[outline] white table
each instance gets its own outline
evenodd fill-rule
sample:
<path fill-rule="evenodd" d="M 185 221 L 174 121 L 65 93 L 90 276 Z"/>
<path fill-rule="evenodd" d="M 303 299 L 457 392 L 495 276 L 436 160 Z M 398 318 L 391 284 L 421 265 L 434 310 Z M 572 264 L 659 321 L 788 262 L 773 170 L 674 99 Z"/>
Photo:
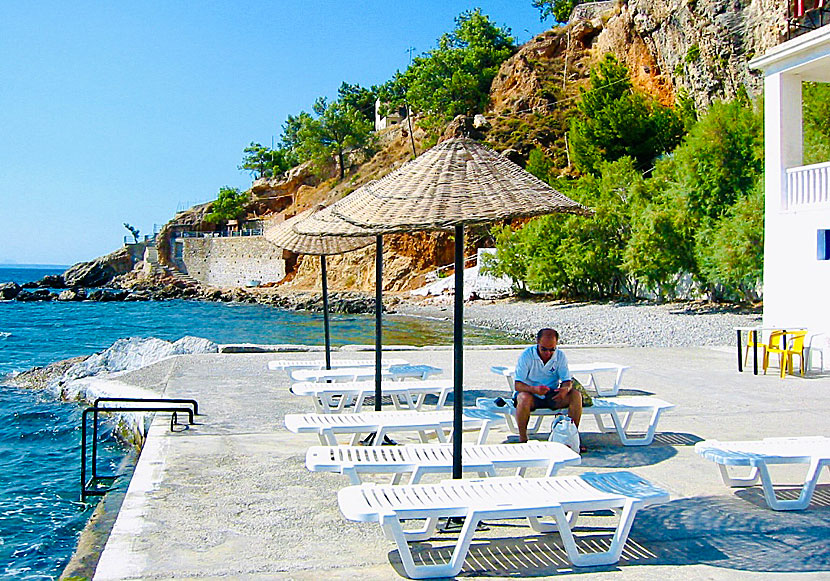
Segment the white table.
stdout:
<path fill-rule="evenodd" d="M 291 392 L 297 395 L 313 397 L 317 413 L 342 413 L 351 404 L 353 413 L 359 413 L 366 398 L 375 396 L 375 381 L 360 381 L 356 382 L 323 383 L 319 382 L 299 382 L 292 385 Z M 391 398 L 395 409 L 422 410 L 427 396 L 432 395 L 437 397 L 436 410 L 444 408 L 447 397 L 453 388 L 453 380 L 425 380 L 421 381 L 387 381 L 382 383 L 382 394 Z"/>
<path fill-rule="evenodd" d="M 605 397 L 614 396 L 618 394 L 622 384 L 622 377 L 625 370 L 629 369 L 629 366 L 620 365 L 615 363 L 607 362 L 591 362 L 593 363 L 569 365 L 569 369 L 572 375 L 588 375 L 587 381 L 581 383 L 587 388 L 592 387 L 596 391 L 597 395 Z M 491 372 L 506 377 L 510 390 L 514 391 L 515 370 L 515 366 L 491 366 Z M 597 380 L 597 374 L 606 372 L 615 373 L 615 378 L 612 385 L 606 387 L 600 386 Z"/>
<path fill-rule="evenodd" d="M 375 378 L 375 367 L 347 367 L 328 370 L 322 369 L 300 369 L 292 371 L 290 375 L 293 381 L 311 382 L 350 382 L 370 380 Z M 396 365 L 381 370 L 382 379 L 397 381 L 405 379 L 425 379 L 442 373 L 442 369 L 426 365 Z"/>

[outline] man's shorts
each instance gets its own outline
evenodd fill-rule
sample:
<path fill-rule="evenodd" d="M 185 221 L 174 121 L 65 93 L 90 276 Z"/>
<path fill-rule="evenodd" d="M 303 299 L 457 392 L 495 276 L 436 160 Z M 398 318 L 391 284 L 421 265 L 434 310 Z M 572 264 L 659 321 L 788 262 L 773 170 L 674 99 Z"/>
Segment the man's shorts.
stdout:
<path fill-rule="evenodd" d="M 533 400 L 533 404 L 531 410 L 532 411 L 543 408 L 553 410 L 562 409 L 568 407 L 567 405 L 560 405 L 553 399 L 558 390 L 554 389 L 550 389 L 543 398 L 534 395 Z M 517 394 L 514 394 L 512 400 L 515 408 L 517 404 Z"/>

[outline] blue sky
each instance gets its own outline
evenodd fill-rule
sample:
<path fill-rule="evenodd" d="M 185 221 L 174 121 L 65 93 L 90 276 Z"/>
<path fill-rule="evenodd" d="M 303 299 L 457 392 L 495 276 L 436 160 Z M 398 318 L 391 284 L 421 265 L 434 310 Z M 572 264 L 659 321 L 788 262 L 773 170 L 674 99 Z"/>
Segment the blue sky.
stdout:
<path fill-rule="evenodd" d="M 270 146 L 288 115 L 309 109 L 317 96 L 334 96 L 342 81 L 368 86 L 383 82 L 408 64 L 407 48 L 414 47 L 417 55 L 434 47 L 438 36 L 451 30 L 459 13 L 479 6 L 496 24 L 509 27 L 521 43 L 549 27 L 528 0 L 458 1 L 231 1 L 51 2 L 35 0 L 0 4 L 0 263 L 72 264 L 116 250 L 128 233 L 122 224 L 127 221 L 145 234 L 172 218 L 176 211 L 215 198 L 220 186 L 250 187 L 250 174 L 238 170 L 244 148 L 253 140 Z"/>

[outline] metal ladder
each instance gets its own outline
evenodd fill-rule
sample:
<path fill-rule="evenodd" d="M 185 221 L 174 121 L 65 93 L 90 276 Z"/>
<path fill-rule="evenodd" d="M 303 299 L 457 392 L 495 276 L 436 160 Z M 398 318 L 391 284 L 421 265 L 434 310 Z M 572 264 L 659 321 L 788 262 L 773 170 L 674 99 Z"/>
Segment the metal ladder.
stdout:
<path fill-rule="evenodd" d="M 103 496 L 108 492 L 117 476 L 111 474 L 105 475 L 97 474 L 97 449 L 99 412 L 172 412 L 170 430 L 173 431 L 178 422 L 178 413 L 184 413 L 188 414 L 188 425 L 194 425 L 194 416 L 199 414 L 197 401 L 192 399 L 103 397 L 96 399 L 91 407 L 83 410 L 82 417 L 81 465 L 80 470 L 81 492 L 81 501 L 85 502 L 88 496 Z M 87 431 L 88 417 L 91 413 L 93 417 L 93 422 L 91 452 L 91 475 L 87 479 Z M 126 404 L 112 406 L 112 404 Z"/>

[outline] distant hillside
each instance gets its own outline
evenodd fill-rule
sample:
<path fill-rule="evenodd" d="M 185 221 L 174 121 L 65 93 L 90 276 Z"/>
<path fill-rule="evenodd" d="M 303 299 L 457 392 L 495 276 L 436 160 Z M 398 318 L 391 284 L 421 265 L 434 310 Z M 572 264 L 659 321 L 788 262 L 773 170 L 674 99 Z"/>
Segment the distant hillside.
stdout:
<path fill-rule="evenodd" d="M 673 106 L 681 93 L 688 94 L 699 110 L 705 110 L 713 101 L 733 99 L 742 86 L 753 96 L 761 90 L 760 77 L 748 69 L 747 61 L 780 42 L 779 32 L 785 28 L 785 4 L 772 0 L 630 0 L 596 3 L 598 10 L 583 4 L 576 19 L 567 25 L 547 31 L 528 42 L 503 64 L 493 82 L 485 120 L 457 119 L 445 131 L 444 138 L 462 132 L 482 140 L 522 165 L 532 149 L 541 147 L 562 176 L 571 174 L 566 145 L 566 134 L 580 88 L 587 85 L 591 66 L 609 51 L 628 67 L 634 87 L 666 106 Z M 334 174 L 317 178 L 306 165 L 295 168 L 282 178 L 257 180 L 252 187 L 253 200 L 248 214 L 266 218 L 289 217 L 318 203 L 330 204 L 362 185 L 399 167 L 412 156 L 407 123 L 381 131 L 381 150 L 370 159 L 355 165 L 342 181 Z M 424 273 L 452 261 L 452 240 L 447 233 L 420 233 L 386 237 L 384 289 L 394 291 L 414 288 L 424 283 Z M 374 288 L 373 247 L 329 259 L 330 284 L 334 289 L 369 290 Z M 284 286 L 297 289 L 314 287 L 319 276 L 317 259 L 300 259 Z M 468 255 L 478 246 L 491 245 L 486 227 L 471 230 Z M 177 216 L 178 222 L 190 220 L 197 228 L 207 209 L 203 206 Z M 434 143 L 416 124 L 413 137 L 419 153 Z"/>

